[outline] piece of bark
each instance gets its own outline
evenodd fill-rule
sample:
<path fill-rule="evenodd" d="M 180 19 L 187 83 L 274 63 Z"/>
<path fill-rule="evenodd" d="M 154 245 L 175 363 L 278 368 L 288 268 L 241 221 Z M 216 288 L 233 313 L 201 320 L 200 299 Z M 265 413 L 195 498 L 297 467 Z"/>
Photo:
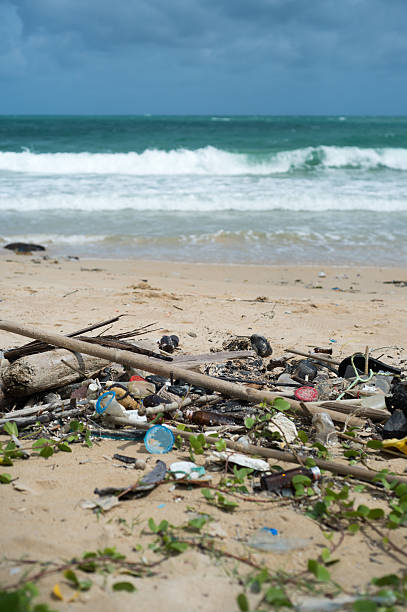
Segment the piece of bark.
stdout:
<path fill-rule="evenodd" d="M 6 397 L 19 398 L 50 389 L 62 387 L 85 378 L 110 364 L 108 360 L 58 349 L 49 352 L 32 355 L 16 360 L 5 369 L 2 374 L 4 390 Z"/>

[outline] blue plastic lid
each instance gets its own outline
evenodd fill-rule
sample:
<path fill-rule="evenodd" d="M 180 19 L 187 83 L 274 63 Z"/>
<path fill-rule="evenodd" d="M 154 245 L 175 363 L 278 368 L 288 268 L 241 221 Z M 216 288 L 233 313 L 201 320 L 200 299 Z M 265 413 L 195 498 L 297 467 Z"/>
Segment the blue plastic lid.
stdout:
<path fill-rule="evenodd" d="M 163 454 L 169 452 L 172 448 L 174 444 L 174 436 L 171 430 L 164 426 L 157 425 L 148 430 L 144 438 L 144 443 L 147 451 L 153 454 Z"/>

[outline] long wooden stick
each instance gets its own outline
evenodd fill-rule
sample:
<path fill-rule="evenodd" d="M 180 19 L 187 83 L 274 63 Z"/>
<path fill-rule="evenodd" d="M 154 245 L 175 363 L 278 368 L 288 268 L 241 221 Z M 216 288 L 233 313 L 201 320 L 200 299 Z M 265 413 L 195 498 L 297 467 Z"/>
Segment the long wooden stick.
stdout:
<path fill-rule="evenodd" d="M 201 374 L 177 366 L 172 363 L 165 363 L 150 357 L 129 352 L 129 351 L 93 345 L 73 338 L 69 338 L 59 334 L 23 325 L 10 321 L 0 320 L 0 329 L 28 337 L 37 339 L 68 350 L 86 354 L 151 372 L 155 374 L 182 380 L 190 384 L 202 387 L 216 391 L 226 396 L 244 400 L 250 402 L 272 401 L 282 395 L 266 391 L 261 391 Z M 287 399 L 293 408 L 300 409 L 299 401 Z"/>

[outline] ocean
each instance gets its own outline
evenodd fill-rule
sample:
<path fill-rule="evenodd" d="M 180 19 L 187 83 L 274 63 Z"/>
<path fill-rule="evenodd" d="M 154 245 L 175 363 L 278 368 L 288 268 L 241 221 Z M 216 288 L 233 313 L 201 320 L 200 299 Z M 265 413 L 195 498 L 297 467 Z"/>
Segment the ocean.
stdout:
<path fill-rule="evenodd" d="M 163 116 L 0 116 L 0 247 L 15 240 L 43 244 L 51 255 L 256 264 L 303 264 L 407 265 L 407 117 Z"/>

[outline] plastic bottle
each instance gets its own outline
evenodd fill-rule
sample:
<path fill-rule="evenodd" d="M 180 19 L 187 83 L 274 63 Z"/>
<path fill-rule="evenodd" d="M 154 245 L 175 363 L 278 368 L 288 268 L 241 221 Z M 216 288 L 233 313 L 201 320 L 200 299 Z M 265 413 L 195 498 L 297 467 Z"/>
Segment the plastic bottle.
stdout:
<path fill-rule="evenodd" d="M 319 468 L 315 466 L 311 468 L 306 468 L 300 465 L 299 467 L 261 477 L 260 482 L 262 488 L 268 491 L 278 491 L 292 486 L 292 480 L 295 475 L 303 475 L 309 477 L 312 481 L 316 481 L 320 479 L 321 475 Z"/>
<path fill-rule="evenodd" d="M 312 422 L 316 432 L 315 435 L 315 440 L 321 444 L 325 446 L 338 443 L 338 440 L 336 430 L 330 415 L 324 412 L 314 415 Z"/>
<path fill-rule="evenodd" d="M 208 425 L 212 426 L 215 425 L 236 424 L 236 421 L 232 418 L 224 414 L 211 411 L 199 411 L 185 410 L 184 416 L 194 424 L 203 425 Z"/>

